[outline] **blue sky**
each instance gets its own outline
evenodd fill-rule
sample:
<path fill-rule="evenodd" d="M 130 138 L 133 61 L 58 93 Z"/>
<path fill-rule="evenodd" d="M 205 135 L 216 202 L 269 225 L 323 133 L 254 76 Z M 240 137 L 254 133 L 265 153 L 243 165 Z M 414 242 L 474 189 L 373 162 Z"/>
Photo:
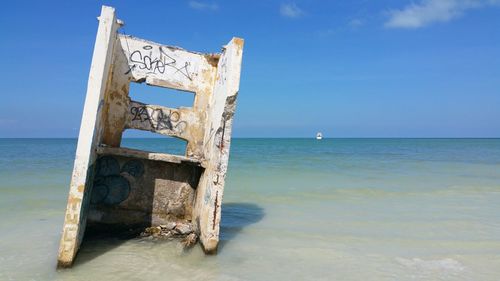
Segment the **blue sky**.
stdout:
<path fill-rule="evenodd" d="M 76 137 L 78 132 L 100 8 L 104 4 L 116 7 L 119 18 L 125 21 L 124 33 L 158 42 L 203 52 L 216 52 L 233 36 L 244 37 L 245 43 L 240 91 L 234 126 L 234 137 L 310 137 L 320 130 L 328 137 L 500 137 L 500 0 L 468 0 L 302 1 L 201 1 L 10 1 L 3 3 L 0 12 L 0 25 L 2 61 L 0 91 L 0 137 Z"/>

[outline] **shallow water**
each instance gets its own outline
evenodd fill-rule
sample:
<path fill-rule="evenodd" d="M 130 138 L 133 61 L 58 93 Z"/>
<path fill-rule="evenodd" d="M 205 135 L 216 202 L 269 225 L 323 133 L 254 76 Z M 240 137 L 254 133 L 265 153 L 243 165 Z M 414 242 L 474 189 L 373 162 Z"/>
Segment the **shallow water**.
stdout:
<path fill-rule="evenodd" d="M 97 239 L 85 241 L 74 267 L 68 270 L 55 270 L 56 259 L 76 141 L 72 139 L 0 139 L 0 280 L 281 280 L 500 280 L 500 139 L 325 139 L 321 141 L 302 139 L 233 139 L 229 171 L 224 198 L 220 249 L 218 256 L 205 256 L 198 246 L 184 253 L 177 242 L 154 242 L 146 240 Z M 125 139 L 124 146 L 160 151 L 182 151 L 182 146 L 172 140 L 156 139 Z"/>

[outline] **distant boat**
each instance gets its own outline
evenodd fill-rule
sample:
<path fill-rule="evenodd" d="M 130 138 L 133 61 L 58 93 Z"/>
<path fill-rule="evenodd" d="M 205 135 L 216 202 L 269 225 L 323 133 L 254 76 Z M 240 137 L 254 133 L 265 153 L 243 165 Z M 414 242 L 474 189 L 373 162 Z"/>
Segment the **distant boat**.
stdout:
<path fill-rule="evenodd" d="M 316 135 L 316 139 L 319 140 L 321 140 L 323 137 L 321 132 L 318 132 Z"/>

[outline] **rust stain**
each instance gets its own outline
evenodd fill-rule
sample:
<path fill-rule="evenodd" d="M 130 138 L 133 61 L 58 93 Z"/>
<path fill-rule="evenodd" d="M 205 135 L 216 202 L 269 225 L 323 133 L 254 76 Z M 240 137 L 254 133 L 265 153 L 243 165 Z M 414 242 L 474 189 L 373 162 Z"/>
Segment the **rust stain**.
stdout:
<path fill-rule="evenodd" d="M 235 44 L 239 45 L 237 46 L 243 47 L 244 41 L 244 39 L 236 37 L 234 39 Z"/>
<path fill-rule="evenodd" d="M 85 188 L 85 185 L 80 185 L 77 187 L 77 191 L 80 193 L 83 193 Z"/>
<path fill-rule="evenodd" d="M 224 120 L 223 121 L 223 125 L 221 139 L 219 147 L 221 152 L 223 151 L 224 147 L 224 137 L 226 129 L 226 116 L 223 116 Z"/>
<path fill-rule="evenodd" d="M 81 205 L 81 199 L 76 197 L 70 196 L 68 199 L 67 211 L 65 217 L 65 224 L 76 224 L 78 223 L 79 215 L 79 208 Z"/>
<path fill-rule="evenodd" d="M 213 219 L 213 223 L 212 221 L 213 226 L 213 230 L 215 229 L 216 223 L 216 219 L 218 207 L 218 191 L 216 191 L 215 202 L 214 206 Z"/>
<path fill-rule="evenodd" d="M 103 140 L 102 142 L 108 145 L 116 147 L 120 145 L 121 141 L 121 135 L 125 126 L 127 114 L 127 110 L 129 99 L 128 95 L 130 79 L 124 80 L 114 74 L 109 88 L 107 88 L 105 94 L 106 98 L 105 113 L 103 117 L 105 121 L 103 125 Z"/>
<path fill-rule="evenodd" d="M 244 42 L 245 41 L 241 38 L 234 37 L 236 38 L 232 39 L 234 40 L 235 45 L 237 45 L 237 53 L 238 57 L 240 55 L 243 48 Z"/>
<path fill-rule="evenodd" d="M 82 200 L 80 198 L 71 196 L 68 199 L 68 205 L 71 205 L 73 208 L 74 209 L 76 204 L 79 204 Z"/>
<path fill-rule="evenodd" d="M 206 54 L 204 56 L 207 62 L 213 67 L 217 67 L 218 62 L 220 58 L 220 54 Z"/>

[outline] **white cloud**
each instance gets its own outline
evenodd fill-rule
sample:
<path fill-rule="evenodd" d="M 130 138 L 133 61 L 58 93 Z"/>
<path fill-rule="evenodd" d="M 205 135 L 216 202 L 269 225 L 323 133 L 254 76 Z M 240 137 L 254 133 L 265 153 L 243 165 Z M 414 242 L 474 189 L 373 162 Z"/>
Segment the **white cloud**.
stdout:
<path fill-rule="evenodd" d="M 402 9 L 398 9 L 389 11 L 389 19 L 386 21 L 385 26 L 391 28 L 419 28 L 438 22 L 447 22 L 460 16 L 467 10 L 484 6 L 491 5 L 500 4 L 500 0 L 423 0 L 418 4 L 411 3 Z"/>
<path fill-rule="evenodd" d="M 282 4 L 280 7 L 280 14 L 283 16 L 291 18 L 296 18 L 301 17 L 304 13 L 297 5 L 293 3 L 288 3 L 290 4 Z"/>
<path fill-rule="evenodd" d="M 189 1 L 189 3 L 188 3 L 191 8 L 198 10 L 208 10 L 215 11 L 219 9 L 218 5 L 215 3 L 206 3 L 198 1 Z"/>
<path fill-rule="evenodd" d="M 353 19 L 348 23 L 350 27 L 355 28 L 359 27 L 363 25 L 363 21 L 359 19 Z"/>

